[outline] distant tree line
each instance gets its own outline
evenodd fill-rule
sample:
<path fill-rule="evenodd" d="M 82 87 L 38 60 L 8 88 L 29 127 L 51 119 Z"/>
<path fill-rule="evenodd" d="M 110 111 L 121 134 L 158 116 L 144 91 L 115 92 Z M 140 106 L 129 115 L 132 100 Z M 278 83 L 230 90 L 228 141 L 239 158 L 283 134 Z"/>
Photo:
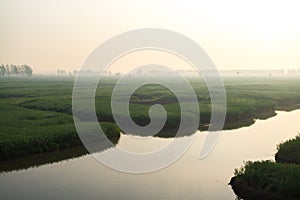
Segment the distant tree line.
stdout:
<path fill-rule="evenodd" d="M 63 69 L 58 69 L 57 71 L 57 75 L 64 76 L 76 76 L 77 72 L 75 69 L 73 72 L 67 71 Z"/>
<path fill-rule="evenodd" d="M 32 76 L 32 73 L 33 71 L 31 67 L 27 65 L 2 65 L 4 64 L 0 65 L 0 76 Z"/>

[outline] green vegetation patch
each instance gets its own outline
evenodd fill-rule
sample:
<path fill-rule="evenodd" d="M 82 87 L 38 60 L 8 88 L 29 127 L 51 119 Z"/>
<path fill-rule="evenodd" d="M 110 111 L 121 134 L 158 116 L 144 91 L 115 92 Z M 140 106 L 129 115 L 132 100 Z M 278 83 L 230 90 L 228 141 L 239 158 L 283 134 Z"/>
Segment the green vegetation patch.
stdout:
<path fill-rule="evenodd" d="M 239 195 L 245 199 L 275 199 L 296 200 L 300 199 L 300 167 L 299 163 L 300 159 L 300 135 L 295 138 L 287 141 L 279 145 L 278 146 L 278 151 L 275 157 L 277 162 L 267 161 L 246 162 L 244 166 L 239 169 L 235 169 L 234 173 L 235 177 L 231 179 L 231 184 L 235 192 Z"/>
<path fill-rule="evenodd" d="M 300 199 L 300 166 L 295 164 L 285 164 L 277 163 L 270 161 L 263 161 L 259 162 L 246 162 L 244 166 L 239 169 L 236 169 L 234 174 L 235 176 L 235 184 L 241 184 L 248 187 L 252 189 L 257 193 L 264 193 L 268 199 L 278 199 L 295 200 Z"/>
<path fill-rule="evenodd" d="M 55 151 L 74 146 L 82 145 L 75 128 L 72 115 L 50 111 L 46 111 L 36 110 L 20 107 L 11 103 L 10 99 L 0 100 L 0 113 L 1 111 L 0 120 L 0 160 L 3 159 L 19 157 L 31 154 Z M 120 131 L 116 125 L 112 123 L 100 123 L 106 135 L 113 143 L 117 142 L 120 136 L 119 133 Z"/>
<path fill-rule="evenodd" d="M 279 145 L 278 146 L 278 151 L 275 156 L 276 161 L 282 163 L 291 163 L 300 164 L 300 135 L 299 135 L 295 138 L 287 141 Z"/>
<path fill-rule="evenodd" d="M 70 77 L 53 77 L 49 76 L 41 77 L 31 76 L 33 77 L 0 77 L 0 128 L 1 158 L 16 157 L 35 153 L 44 152 L 66 148 L 75 145 L 81 145 L 75 130 L 72 117 L 72 93 L 74 78 Z M 275 115 L 275 109 L 279 109 L 288 110 L 298 108 L 300 104 L 300 78 L 242 78 L 236 77 L 234 78 L 224 78 L 227 98 L 227 113 L 225 123 L 225 129 L 236 128 L 253 124 L 256 118 L 266 118 Z M 155 84 L 149 84 L 142 87 L 138 88 L 132 96 L 130 102 L 130 115 L 137 124 L 144 126 L 150 122 L 149 113 L 150 106 L 156 104 L 161 104 L 165 107 L 168 116 L 166 124 L 163 130 L 156 136 L 165 137 L 173 137 L 179 125 L 182 116 L 187 117 L 192 121 L 196 118 L 195 113 L 191 112 L 187 113 L 181 113 L 179 104 L 173 93 L 165 87 Z M 119 135 L 117 127 L 114 124 L 114 119 L 111 112 L 111 96 L 117 77 L 105 77 L 100 83 L 97 89 L 95 103 L 98 120 L 108 126 L 114 126 L 114 130 L 109 138 L 115 142 Z M 203 80 L 191 78 L 189 80 L 198 98 L 200 110 L 200 116 L 199 129 L 203 130 L 207 129 L 210 123 L 211 113 L 211 102 L 207 88 Z M 83 105 L 82 112 L 90 113 Z M 175 83 L 179 89 L 182 88 L 181 83 Z M 193 134 L 193 130 L 186 133 L 186 135 Z M 170 131 L 166 129 L 171 129 L 175 131 Z"/>

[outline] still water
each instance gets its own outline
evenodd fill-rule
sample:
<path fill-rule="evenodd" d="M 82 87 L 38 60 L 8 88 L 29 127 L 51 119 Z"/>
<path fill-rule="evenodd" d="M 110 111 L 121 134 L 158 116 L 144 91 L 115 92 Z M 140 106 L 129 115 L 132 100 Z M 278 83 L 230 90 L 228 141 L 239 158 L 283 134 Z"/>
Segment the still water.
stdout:
<path fill-rule="evenodd" d="M 162 170 L 156 172 L 145 174 L 128 174 L 119 172 L 102 165 L 90 155 L 63 161 L 58 163 L 48 164 L 24 170 L 5 172 L 0 173 L 0 197 L 2 200 L 23 199 L 68 199 L 72 200 L 79 199 L 116 200 L 199 200 L 234 200 L 236 197 L 228 183 L 233 174 L 234 169 L 242 165 L 243 161 L 254 160 L 274 159 L 277 144 L 297 135 L 300 130 L 300 110 L 289 112 L 278 112 L 277 116 L 271 118 L 266 120 L 257 120 L 252 126 L 226 131 L 222 131 L 222 135 L 215 148 L 208 157 L 203 160 L 198 159 L 199 151 L 205 136 L 206 132 L 197 132 L 195 140 L 187 152 L 174 164 Z M 118 145 L 124 149 L 131 151 L 143 152 L 154 150 L 167 143 L 173 139 L 166 139 L 150 137 L 143 138 L 138 136 L 122 135 Z M 100 153 L 105 153 L 109 150 Z"/>

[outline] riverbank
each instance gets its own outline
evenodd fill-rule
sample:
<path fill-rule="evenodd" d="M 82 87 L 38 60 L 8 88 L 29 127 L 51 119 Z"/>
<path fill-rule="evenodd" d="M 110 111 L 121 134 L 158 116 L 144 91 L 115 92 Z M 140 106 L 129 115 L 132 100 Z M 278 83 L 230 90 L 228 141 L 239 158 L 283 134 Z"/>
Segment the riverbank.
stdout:
<path fill-rule="evenodd" d="M 0 160 L 3 160 L 22 157 L 35 154 L 39 154 L 66 149 L 77 146 L 83 146 L 75 128 L 72 116 L 67 114 L 48 111 L 42 111 L 29 109 L 16 106 L 13 102 L 16 99 L 5 99 L 0 101 L 0 110 L 1 114 L 0 119 Z M 116 144 L 120 136 L 120 129 L 113 123 L 102 122 L 101 126 L 106 136 L 112 143 Z"/>
<path fill-rule="evenodd" d="M 1 113 L 0 120 L 0 160 L 19 157 L 34 154 L 60 150 L 82 145 L 77 135 L 74 125 L 72 114 L 72 96 L 73 78 L 51 77 L 32 77 L 30 78 L 8 78 L 0 79 L 0 109 Z M 263 80 L 257 79 L 239 78 L 238 80 L 234 79 L 224 80 L 227 94 L 227 112 L 224 129 L 233 129 L 253 124 L 256 119 L 265 119 L 274 116 L 276 109 L 285 109 L 298 108 L 300 100 L 300 88 L 299 79 L 271 79 Z M 149 124 L 149 107 L 156 102 L 161 102 L 166 109 L 168 116 L 165 129 L 155 136 L 162 137 L 174 137 L 181 119 L 180 106 L 176 101 L 174 94 L 165 88 L 157 85 L 148 85 L 139 89 L 133 94 L 130 106 L 130 112 L 133 119 L 136 123 L 143 126 Z M 109 127 L 107 135 L 114 143 L 118 143 L 119 133 L 111 113 L 110 97 L 117 79 L 116 78 L 103 81 L 96 93 L 96 113 L 99 121 Z M 197 80 L 191 79 L 191 83 L 198 97 L 200 109 L 200 117 L 199 130 L 207 130 L 210 122 L 211 115 L 209 94 L 204 83 Z M 187 136 L 195 132 L 188 132 Z"/>
<path fill-rule="evenodd" d="M 42 199 L 42 195 L 38 195 L 36 191 L 40 191 L 44 196 L 44 190 L 51 188 L 53 198 L 59 199 L 64 198 L 71 199 L 75 196 L 85 199 L 97 199 L 100 195 L 105 199 L 121 199 L 125 197 L 131 200 L 138 200 L 152 195 L 153 199 L 162 198 L 167 200 L 184 199 L 194 200 L 205 199 L 211 199 L 234 200 L 236 196 L 230 186 L 227 185 L 234 169 L 242 165 L 244 160 L 250 160 L 271 159 L 276 151 L 276 143 L 295 137 L 300 125 L 293 123 L 300 120 L 300 110 L 288 112 L 278 111 L 276 116 L 265 120 L 257 120 L 253 125 L 233 130 L 220 131 L 221 137 L 213 150 L 208 157 L 202 160 L 198 159 L 199 151 L 209 131 L 198 131 L 194 136 L 194 141 L 180 159 L 170 166 L 156 172 L 139 175 L 120 173 L 98 162 L 93 155 L 77 156 L 79 152 L 74 148 L 37 155 L 28 156 L 17 159 L 12 159 L 5 161 L 0 161 L 0 166 L 5 163 L 5 172 L 0 170 L 0 187 L 2 191 L 2 196 L 6 195 L 8 199 L 18 199 L 17 196 L 29 196 L 33 199 Z M 100 152 L 94 156 L 105 155 L 117 148 L 132 152 L 143 153 L 152 152 L 168 145 L 173 141 L 179 142 L 185 138 L 166 139 L 168 138 L 153 137 L 141 138 L 143 137 L 122 133 L 117 146 Z M 86 188 L 94 188 L 93 197 L 88 193 L 84 196 L 80 196 Z M 122 188 L 119 196 L 112 196 L 116 188 Z M 62 191 L 60 182 L 69 187 Z M 67 191 L 69 196 L 62 196 Z M 62 155 L 69 151 L 69 155 Z M 107 184 L 100 184 L 105 180 Z M 59 157 L 63 160 L 54 160 Z"/>
<path fill-rule="evenodd" d="M 295 200 L 300 199 L 300 167 L 299 163 L 300 159 L 300 136 L 293 139 L 279 145 L 278 150 L 275 156 L 276 162 L 268 161 L 263 161 L 247 162 L 244 166 L 239 169 L 236 169 L 234 174 L 235 176 L 231 179 L 230 184 L 235 193 L 240 197 L 246 200 L 262 199 L 289 200 Z"/>

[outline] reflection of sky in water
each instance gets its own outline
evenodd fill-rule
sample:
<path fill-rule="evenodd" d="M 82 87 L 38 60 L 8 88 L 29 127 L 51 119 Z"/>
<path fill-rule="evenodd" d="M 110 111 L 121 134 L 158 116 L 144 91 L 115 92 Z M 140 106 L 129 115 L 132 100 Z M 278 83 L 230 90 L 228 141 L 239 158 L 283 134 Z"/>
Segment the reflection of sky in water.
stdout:
<path fill-rule="evenodd" d="M 289 112 L 279 112 L 278 116 L 265 120 L 257 120 L 255 124 L 249 127 L 232 130 L 224 131 L 216 147 L 213 151 L 205 160 L 198 160 L 199 151 L 204 137 L 204 133 L 197 133 L 197 137 L 189 150 L 174 164 L 167 168 L 154 173 L 135 175 L 117 172 L 106 167 L 99 163 L 90 156 L 81 157 L 81 158 L 18 172 L 5 173 L 0 175 L 0 185 L 1 199 L 91 199 L 112 200 L 159 199 L 181 200 L 196 199 L 234 199 L 235 197 L 228 183 L 233 173 L 234 168 L 241 166 L 243 161 L 250 160 L 273 159 L 276 149 L 277 144 L 295 136 L 300 129 L 299 123 L 300 117 L 300 110 Z M 119 146 L 132 151 L 150 151 L 163 146 L 171 139 L 153 138 L 141 138 L 133 136 L 126 136 L 122 135 Z"/>
<path fill-rule="evenodd" d="M 117 146 L 125 151 L 137 153 L 146 153 L 156 151 L 164 147 L 174 140 L 174 138 L 163 138 L 155 137 L 157 138 L 149 137 L 145 137 L 129 135 L 124 135 L 122 134 L 119 141 Z"/>

